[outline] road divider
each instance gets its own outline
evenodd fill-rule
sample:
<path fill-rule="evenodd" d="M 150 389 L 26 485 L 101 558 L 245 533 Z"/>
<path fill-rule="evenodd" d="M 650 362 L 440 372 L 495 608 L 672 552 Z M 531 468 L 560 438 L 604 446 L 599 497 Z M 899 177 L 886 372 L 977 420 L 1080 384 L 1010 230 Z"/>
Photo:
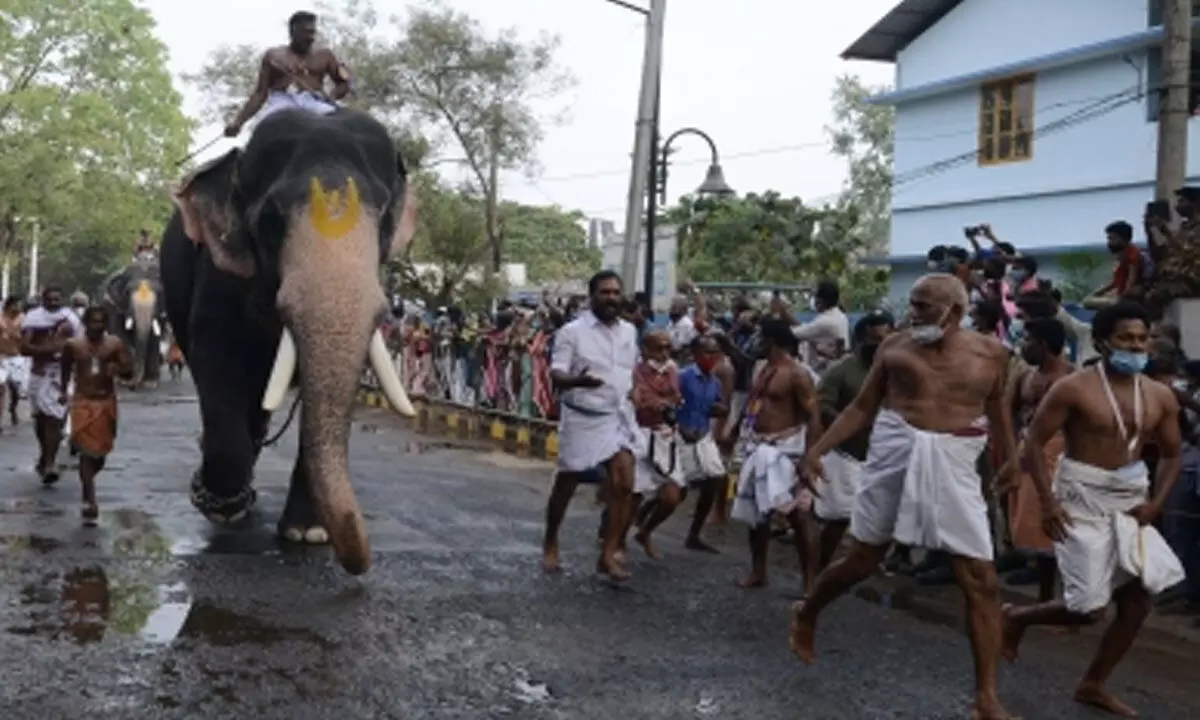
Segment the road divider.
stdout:
<path fill-rule="evenodd" d="M 417 416 L 401 420 L 410 428 L 421 434 L 489 442 L 497 450 L 519 457 L 556 461 L 558 454 L 558 438 L 557 423 L 478 407 L 471 407 L 421 398 L 412 398 Z M 362 389 L 359 393 L 360 402 L 368 407 L 390 409 L 390 404 L 381 392 L 371 389 Z"/>

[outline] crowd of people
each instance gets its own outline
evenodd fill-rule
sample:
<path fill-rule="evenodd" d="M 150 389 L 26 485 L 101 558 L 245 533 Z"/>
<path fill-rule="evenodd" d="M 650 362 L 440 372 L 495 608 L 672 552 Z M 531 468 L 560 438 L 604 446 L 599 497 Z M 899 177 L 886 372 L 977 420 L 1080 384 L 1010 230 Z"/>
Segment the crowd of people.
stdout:
<path fill-rule="evenodd" d="M 806 595 L 793 609 L 790 639 L 796 655 L 812 663 L 817 618 L 824 607 L 881 566 L 927 583 L 956 582 L 966 595 L 976 671 L 975 717 L 1006 718 L 995 687 L 996 663 L 1002 657 L 1016 661 L 1023 632 L 1032 625 L 1074 627 L 1099 621 L 1112 601 L 1118 610 L 1074 695 L 1077 700 L 1121 715 L 1133 712 L 1107 689 L 1107 680 L 1155 603 L 1163 611 L 1200 615 L 1200 451 L 1195 422 L 1200 416 L 1200 371 L 1182 355 L 1178 331 L 1126 296 L 1103 306 L 1087 325 L 1066 313 L 1053 286 L 1037 276 L 1037 263 L 998 241 L 990 248 L 936 248 L 930 252 L 930 274 L 916 282 L 903 320 L 881 310 L 863 315 L 851 328 L 834 282 L 821 282 L 813 293 L 813 319 L 802 324 L 778 297 L 759 309 L 741 298 L 719 313 L 701 296 L 675 298 L 666 327 L 649 325 L 638 303 L 624 298 L 619 276 L 603 271 L 592 278 L 586 303 L 553 334 L 548 375 L 560 400 L 558 469 L 547 508 L 542 568 L 560 570 L 559 529 L 578 484 L 596 484 L 603 504 L 597 571 L 619 582 L 629 580 L 627 537 L 657 559 L 653 533 L 690 491 L 698 496 L 685 544 L 691 550 L 716 552 L 702 535 L 706 524 L 735 520 L 748 525 L 750 557 L 742 588 L 766 585 L 770 536 L 786 527 L 795 544 Z M 1023 607 L 1000 606 L 1000 577 L 1008 583 L 1038 585 L 1038 603 Z M 1067 353 L 1071 335 L 1087 340 L 1093 352 Z M 988 227 L 967 234 L 995 240 Z M 727 503 L 726 482 L 736 487 Z"/>

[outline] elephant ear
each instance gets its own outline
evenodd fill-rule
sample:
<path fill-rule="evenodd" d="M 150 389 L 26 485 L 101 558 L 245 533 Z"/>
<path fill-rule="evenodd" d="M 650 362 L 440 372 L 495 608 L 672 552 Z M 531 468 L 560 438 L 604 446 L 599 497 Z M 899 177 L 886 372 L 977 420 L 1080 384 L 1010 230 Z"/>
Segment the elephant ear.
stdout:
<path fill-rule="evenodd" d="M 252 277 L 255 272 L 255 262 L 252 254 L 244 242 L 238 205 L 235 201 L 235 178 L 241 152 L 236 148 L 198 168 L 185 178 L 173 192 L 173 199 L 180 212 L 184 232 L 190 240 L 209 249 L 213 262 L 220 270 L 242 278 Z"/>
<path fill-rule="evenodd" d="M 409 178 L 405 163 L 401 154 L 396 152 L 396 167 L 397 171 L 391 209 L 393 227 L 390 238 L 384 238 L 388 245 L 384 252 L 387 257 L 395 257 L 402 254 L 411 241 L 416 229 L 419 205 L 417 197 Z"/>

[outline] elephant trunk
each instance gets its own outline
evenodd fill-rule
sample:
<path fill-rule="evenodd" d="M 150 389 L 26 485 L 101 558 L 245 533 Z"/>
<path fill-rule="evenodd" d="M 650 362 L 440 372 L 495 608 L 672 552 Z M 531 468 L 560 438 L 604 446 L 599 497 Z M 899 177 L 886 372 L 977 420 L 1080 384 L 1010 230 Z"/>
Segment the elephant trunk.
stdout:
<path fill-rule="evenodd" d="M 140 385 L 144 380 L 152 345 L 157 343 L 155 318 L 158 299 L 155 291 L 149 288 L 146 283 L 133 294 L 131 305 L 131 318 L 133 322 L 134 370 L 133 384 Z"/>
<path fill-rule="evenodd" d="M 367 216 L 335 237 L 299 217 L 284 242 L 280 260 L 281 285 L 277 301 L 285 330 L 274 372 L 266 394 L 284 376 L 290 375 L 288 365 L 297 370 L 303 408 L 300 426 L 301 461 L 313 494 L 318 518 L 327 530 L 339 563 L 351 574 L 365 573 L 371 565 L 370 550 L 363 518 L 350 481 L 348 450 L 351 416 L 367 351 L 387 303 L 378 279 L 379 250 L 377 221 Z"/>

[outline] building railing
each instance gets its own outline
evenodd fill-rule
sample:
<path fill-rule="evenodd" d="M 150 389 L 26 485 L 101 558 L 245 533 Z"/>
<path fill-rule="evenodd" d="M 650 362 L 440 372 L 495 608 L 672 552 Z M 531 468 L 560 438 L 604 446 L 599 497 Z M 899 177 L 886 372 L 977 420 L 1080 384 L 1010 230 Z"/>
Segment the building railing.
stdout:
<path fill-rule="evenodd" d="M 411 399 L 451 404 L 529 419 L 557 420 L 557 405 L 550 381 L 549 370 L 553 333 L 536 330 L 509 329 L 464 334 L 395 328 L 385 329 L 388 345 L 396 369 Z M 378 390 L 379 384 L 374 372 L 369 367 L 364 370 L 361 383 L 365 389 Z"/>

